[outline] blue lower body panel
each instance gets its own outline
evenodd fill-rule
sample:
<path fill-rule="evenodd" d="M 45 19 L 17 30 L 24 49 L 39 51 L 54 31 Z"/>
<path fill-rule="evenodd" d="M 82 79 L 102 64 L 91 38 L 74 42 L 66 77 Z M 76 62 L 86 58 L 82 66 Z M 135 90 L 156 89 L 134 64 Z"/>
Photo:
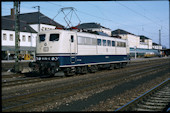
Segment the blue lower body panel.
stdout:
<path fill-rule="evenodd" d="M 127 55 L 90 55 L 86 56 L 71 56 L 73 57 L 67 56 L 58 56 L 60 64 L 60 66 L 73 65 L 89 64 L 97 64 L 95 63 L 99 64 L 102 63 L 100 64 L 104 63 L 115 62 L 121 61 L 119 62 L 127 61 L 129 60 L 129 56 Z"/>

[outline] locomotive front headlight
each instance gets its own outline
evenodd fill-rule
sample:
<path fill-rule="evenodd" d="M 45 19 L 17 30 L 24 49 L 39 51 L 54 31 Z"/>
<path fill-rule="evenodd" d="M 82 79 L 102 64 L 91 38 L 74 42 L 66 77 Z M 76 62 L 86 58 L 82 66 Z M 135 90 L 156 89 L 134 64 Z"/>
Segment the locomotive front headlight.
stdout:
<path fill-rule="evenodd" d="M 41 60 L 41 57 L 36 57 L 36 60 Z"/>

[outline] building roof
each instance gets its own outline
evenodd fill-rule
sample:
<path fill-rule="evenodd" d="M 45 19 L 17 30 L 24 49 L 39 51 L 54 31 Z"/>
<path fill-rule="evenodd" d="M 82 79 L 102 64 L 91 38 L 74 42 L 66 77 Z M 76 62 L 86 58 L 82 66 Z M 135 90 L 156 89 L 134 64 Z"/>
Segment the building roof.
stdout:
<path fill-rule="evenodd" d="M 100 24 L 92 22 L 93 23 L 83 23 L 77 26 L 78 29 L 82 29 L 93 28 L 101 28 L 110 29 L 103 26 L 100 25 Z"/>
<path fill-rule="evenodd" d="M 140 37 L 139 35 L 140 39 L 151 39 L 145 36 L 141 35 L 140 35 Z"/>
<path fill-rule="evenodd" d="M 1 30 L 8 30 L 15 31 L 15 20 L 7 18 L 2 17 L 1 20 Z M 20 32 L 26 32 L 37 33 L 34 29 L 29 26 L 25 21 L 20 21 Z"/>
<path fill-rule="evenodd" d="M 43 14 L 38 12 L 31 12 L 33 13 L 28 13 L 20 14 L 20 20 L 26 21 L 28 24 L 38 24 L 38 13 L 40 17 L 40 24 L 55 25 L 53 26 L 60 27 L 64 27 L 62 25 L 56 22 Z M 11 18 L 11 15 L 7 15 L 9 16 L 4 16 L 2 17 Z"/>
<path fill-rule="evenodd" d="M 153 41 L 152 45 L 159 46 L 160 46 L 160 45 L 154 42 Z"/>
<path fill-rule="evenodd" d="M 112 31 L 112 36 L 115 35 L 128 34 L 134 35 L 137 36 L 134 34 L 121 29 L 117 29 L 117 30 Z"/>

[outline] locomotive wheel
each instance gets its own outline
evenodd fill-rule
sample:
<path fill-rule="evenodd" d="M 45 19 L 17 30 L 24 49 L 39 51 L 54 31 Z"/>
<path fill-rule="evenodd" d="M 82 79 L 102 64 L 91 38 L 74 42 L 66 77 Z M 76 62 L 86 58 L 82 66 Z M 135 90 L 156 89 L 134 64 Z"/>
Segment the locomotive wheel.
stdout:
<path fill-rule="evenodd" d="M 75 74 L 75 69 L 77 68 L 65 68 L 64 71 L 65 76 L 71 76 Z"/>
<path fill-rule="evenodd" d="M 86 74 L 88 71 L 88 70 L 87 66 L 83 66 L 82 68 L 81 66 L 82 74 Z"/>
<path fill-rule="evenodd" d="M 107 69 L 110 70 L 114 69 L 115 64 L 110 64 L 110 67 Z"/>
<path fill-rule="evenodd" d="M 90 65 L 92 66 L 88 67 L 88 71 L 91 73 L 94 73 L 98 70 L 96 65 Z"/>
<path fill-rule="evenodd" d="M 127 67 L 126 66 L 126 64 L 128 63 L 123 63 L 121 64 L 121 68 Z"/>
<path fill-rule="evenodd" d="M 113 68 L 118 69 L 120 68 L 120 63 L 114 65 L 116 66 Z"/>
<path fill-rule="evenodd" d="M 54 77 L 55 73 L 54 67 L 50 67 L 52 68 L 48 68 L 48 73 L 50 77 Z"/>
<path fill-rule="evenodd" d="M 82 72 L 82 71 L 81 67 L 76 67 L 76 72 L 77 74 L 81 74 Z"/>

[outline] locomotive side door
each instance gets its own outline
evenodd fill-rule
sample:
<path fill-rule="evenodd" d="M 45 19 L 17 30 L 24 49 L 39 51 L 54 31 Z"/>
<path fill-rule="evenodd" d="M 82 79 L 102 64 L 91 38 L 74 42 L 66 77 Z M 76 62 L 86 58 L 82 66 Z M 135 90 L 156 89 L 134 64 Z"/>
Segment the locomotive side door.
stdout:
<path fill-rule="evenodd" d="M 76 62 L 77 46 L 77 38 L 76 34 L 72 33 L 70 34 L 69 35 L 70 49 L 70 61 L 72 64 Z"/>

